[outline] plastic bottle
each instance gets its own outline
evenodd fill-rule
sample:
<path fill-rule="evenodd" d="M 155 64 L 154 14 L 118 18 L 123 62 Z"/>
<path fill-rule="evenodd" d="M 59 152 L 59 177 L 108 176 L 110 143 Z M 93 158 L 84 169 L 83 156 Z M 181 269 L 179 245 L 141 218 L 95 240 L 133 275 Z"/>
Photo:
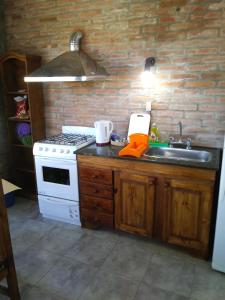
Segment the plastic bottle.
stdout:
<path fill-rule="evenodd" d="M 151 129 L 150 137 L 150 141 L 154 142 L 158 142 L 159 140 L 159 135 L 158 128 L 156 124 L 157 123 L 153 123 Z"/>

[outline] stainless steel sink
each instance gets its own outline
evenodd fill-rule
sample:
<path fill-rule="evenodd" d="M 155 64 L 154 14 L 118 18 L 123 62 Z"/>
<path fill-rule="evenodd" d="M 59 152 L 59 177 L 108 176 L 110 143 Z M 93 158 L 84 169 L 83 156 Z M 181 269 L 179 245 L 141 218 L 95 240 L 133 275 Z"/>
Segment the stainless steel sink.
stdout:
<path fill-rule="evenodd" d="M 180 160 L 198 162 L 208 162 L 212 160 L 212 155 L 210 152 L 202 150 L 192 150 L 173 148 L 150 148 L 145 154 L 144 156 L 152 158 L 160 158 L 175 160 Z"/>

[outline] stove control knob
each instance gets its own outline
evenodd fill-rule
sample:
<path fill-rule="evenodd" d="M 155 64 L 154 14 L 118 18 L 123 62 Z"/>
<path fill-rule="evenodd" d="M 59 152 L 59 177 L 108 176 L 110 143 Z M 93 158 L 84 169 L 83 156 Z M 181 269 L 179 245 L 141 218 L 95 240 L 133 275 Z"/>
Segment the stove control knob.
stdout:
<path fill-rule="evenodd" d="M 46 146 L 45 151 L 48 151 L 48 148 Z"/>
<path fill-rule="evenodd" d="M 60 153 L 64 153 L 64 149 L 62 149 L 61 148 Z"/>
<path fill-rule="evenodd" d="M 56 152 L 56 151 L 55 147 L 53 150 L 52 148 L 52 152 Z"/>
<path fill-rule="evenodd" d="M 66 152 L 68 155 L 70 152 L 69 148 Z"/>
<path fill-rule="evenodd" d="M 39 151 L 42 151 L 44 149 L 41 147 L 39 147 Z"/>

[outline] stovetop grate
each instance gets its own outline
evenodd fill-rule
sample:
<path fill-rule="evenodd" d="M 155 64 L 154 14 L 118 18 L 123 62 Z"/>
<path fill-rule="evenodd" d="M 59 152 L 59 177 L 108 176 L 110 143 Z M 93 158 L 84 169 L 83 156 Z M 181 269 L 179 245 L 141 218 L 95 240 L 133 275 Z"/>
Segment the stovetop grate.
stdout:
<path fill-rule="evenodd" d="M 38 141 L 39 143 L 52 144 L 65 145 L 76 146 L 81 145 L 87 142 L 94 140 L 96 138 L 92 135 L 76 134 L 66 134 L 60 133 L 62 134 L 57 135 Z"/>

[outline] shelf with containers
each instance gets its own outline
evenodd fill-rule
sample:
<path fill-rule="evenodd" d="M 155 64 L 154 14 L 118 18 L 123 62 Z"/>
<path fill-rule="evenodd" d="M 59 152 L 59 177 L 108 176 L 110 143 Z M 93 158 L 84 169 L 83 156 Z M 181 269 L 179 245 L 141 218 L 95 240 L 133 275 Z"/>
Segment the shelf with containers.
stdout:
<path fill-rule="evenodd" d="M 36 194 L 36 184 L 34 168 L 34 161 L 32 151 L 33 143 L 36 141 L 45 137 L 44 104 L 42 90 L 42 84 L 38 83 L 28 83 L 24 82 L 24 77 L 41 66 L 41 57 L 21 54 L 13 52 L 9 52 L 0 57 L 0 64 L 1 78 L 3 86 L 5 113 L 8 131 L 8 138 L 10 161 L 10 180 L 22 188 L 22 194 L 25 196 L 30 196 L 33 198 Z"/>

